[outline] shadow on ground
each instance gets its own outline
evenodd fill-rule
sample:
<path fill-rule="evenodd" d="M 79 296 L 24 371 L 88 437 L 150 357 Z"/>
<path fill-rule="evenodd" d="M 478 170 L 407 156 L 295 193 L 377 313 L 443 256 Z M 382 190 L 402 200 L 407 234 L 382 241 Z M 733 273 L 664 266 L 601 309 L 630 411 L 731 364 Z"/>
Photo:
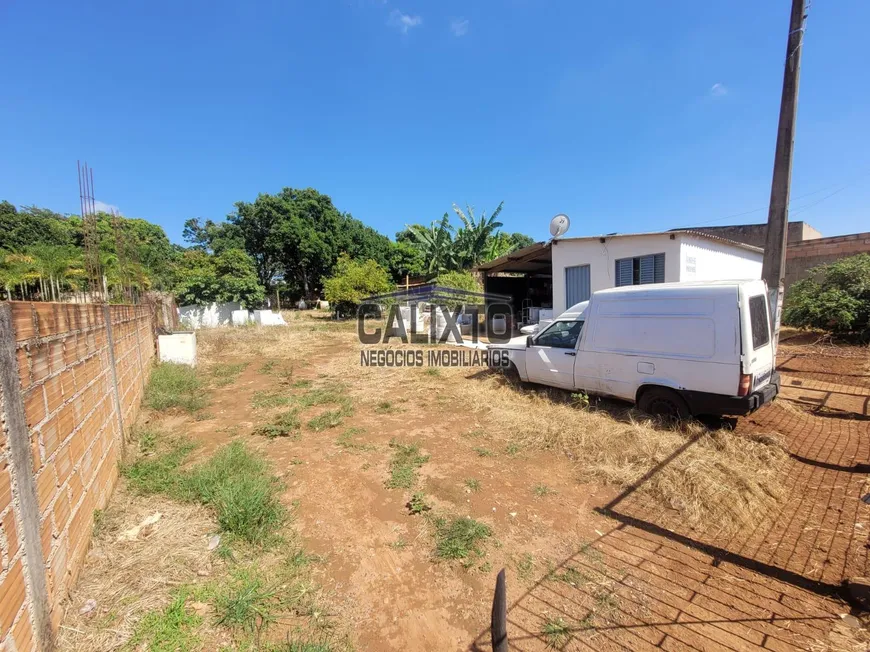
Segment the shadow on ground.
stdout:
<path fill-rule="evenodd" d="M 645 649 L 748 650 L 835 649 L 827 644 L 831 626 L 850 610 L 843 583 L 850 577 L 867 575 L 868 506 L 861 501 L 870 468 L 870 421 L 853 419 L 834 419 L 795 408 L 781 400 L 736 423 L 735 434 L 765 434 L 775 432 L 783 436 L 790 457 L 785 469 L 786 494 L 774 511 L 758 515 L 757 524 L 728 535 L 688 527 L 673 510 L 654 503 L 636 490 L 680 456 L 697 440 L 692 438 L 614 499 L 595 508 L 611 525 L 521 595 L 512 594 L 508 577 L 508 631 L 511 650 L 566 649 Z M 519 391 L 533 391 L 559 402 L 570 402 L 569 393 L 507 380 Z M 622 421 L 632 418 L 629 405 L 604 400 L 596 406 Z M 474 650 L 490 650 L 488 629 L 470 647 Z M 735 425 L 713 421 L 710 426 Z"/>

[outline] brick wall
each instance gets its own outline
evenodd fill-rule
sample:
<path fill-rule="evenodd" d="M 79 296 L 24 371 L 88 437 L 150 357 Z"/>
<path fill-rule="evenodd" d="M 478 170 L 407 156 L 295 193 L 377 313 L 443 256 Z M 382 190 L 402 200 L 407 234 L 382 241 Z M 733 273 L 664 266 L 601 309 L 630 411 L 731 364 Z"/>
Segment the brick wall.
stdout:
<path fill-rule="evenodd" d="M 690 230 L 702 232 L 759 247 L 763 249 L 766 243 L 767 223 L 760 224 L 719 226 L 706 226 L 691 228 Z M 789 221 L 788 226 L 788 234 L 787 238 L 789 245 L 794 243 L 821 238 L 821 233 L 807 223 L 800 221 Z"/>
<path fill-rule="evenodd" d="M 91 537 L 94 510 L 104 508 L 116 483 L 125 432 L 135 420 L 155 353 L 154 314 L 150 307 L 140 306 L 12 302 L 10 306 L 20 386 L 29 447 L 30 469 L 13 469 L 16 476 L 35 485 L 36 511 L 31 517 L 38 520 L 40 559 L 23 559 L 31 567 L 24 579 L 40 569 L 45 574 L 47 595 L 43 601 L 52 633 L 56 631 L 62 617 L 61 603 L 77 577 Z M 4 576 L 17 582 L 9 589 L 16 602 L 19 570 L 8 552 L 10 535 L 7 527 L 3 473 L 0 469 L 0 521 L 7 541 L 4 545 Z M 9 626 L 4 599 L 0 615 L 0 642 L 13 637 L 18 650 L 29 649 L 27 642 L 38 638 L 36 628 Z M 32 585 L 27 601 L 39 605 L 39 596 L 32 596 Z M 0 592 L 7 590 L 5 581 L 0 587 Z M 7 556 L 11 565 L 7 571 Z"/>
<path fill-rule="evenodd" d="M 0 567 L 0 634 L 1 640 L 8 638 L 7 633 L 11 631 L 19 650 L 33 649 L 34 639 L 30 609 L 27 600 L 24 572 L 24 559 L 20 510 L 13 500 L 13 471 L 9 446 L 9 440 L 6 434 L 4 418 L 4 427 L 0 433 L 0 555 L 2 559 Z"/>
<path fill-rule="evenodd" d="M 807 277 L 810 269 L 819 265 L 833 262 L 839 259 L 861 253 L 870 253 L 870 232 L 816 239 L 788 245 L 787 250 L 785 285 L 786 289 L 796 281 Z"/>

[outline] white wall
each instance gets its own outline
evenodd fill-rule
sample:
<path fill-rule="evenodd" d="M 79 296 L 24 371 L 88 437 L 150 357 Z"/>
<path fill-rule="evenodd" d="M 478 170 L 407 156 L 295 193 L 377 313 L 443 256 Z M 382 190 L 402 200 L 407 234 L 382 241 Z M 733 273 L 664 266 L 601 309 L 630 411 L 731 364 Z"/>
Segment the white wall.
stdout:
<path fill-rule="evenodd" d="M 237 302 L 230 302 L 221 304 L 215 303 L 208 305 L 192 305 L 184 306 L 179 308 L 179 318 L 185 328 L 197 329 L 203 327 L 214 327 L 219 326 L 232 325 L 232 312 L 241 309 L 241 305 Z"/>
<path fill-rule="evenodd" d="M 665 282 L 679 282 L 682 262 L 680 251 L 680 234 L 675 234 L 675 239 L 671 240 L 671 234 L 665 233 L 611 238 L 605 237 L 605 243 L 600 243 L 599 239 L 564 239 L 555 241 L 552 246 L 553 280 L 553 301 L 554 315 L 558 315 L 566 310 L 565 267 L 586 264 L 590 264 L 590 283 L 592 292 L 603 289 L 615 287 L 615 260 L 623 258 L 660 253 L 665 253 Z"/>
<path fill-rule="evenodd" d="M 763 254 L 724 243 L 689 235 L 681 235 L 680 260 L 679 281 L 702 281 L 748 279 L 760 279 Z"/>

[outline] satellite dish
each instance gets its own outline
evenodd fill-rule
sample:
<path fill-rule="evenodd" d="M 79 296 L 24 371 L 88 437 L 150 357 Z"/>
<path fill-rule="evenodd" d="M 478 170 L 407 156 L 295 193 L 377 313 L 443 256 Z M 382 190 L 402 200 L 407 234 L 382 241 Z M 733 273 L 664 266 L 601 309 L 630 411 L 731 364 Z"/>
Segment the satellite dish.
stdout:
<path fill-rule="evenodd" d="M 551 220 L 550 227 L 550 232 L 553 238 L 560 237 L 566 233 L 570 225 L 570 221 L 567 215 L 563 214 L 558 214 Z"/>

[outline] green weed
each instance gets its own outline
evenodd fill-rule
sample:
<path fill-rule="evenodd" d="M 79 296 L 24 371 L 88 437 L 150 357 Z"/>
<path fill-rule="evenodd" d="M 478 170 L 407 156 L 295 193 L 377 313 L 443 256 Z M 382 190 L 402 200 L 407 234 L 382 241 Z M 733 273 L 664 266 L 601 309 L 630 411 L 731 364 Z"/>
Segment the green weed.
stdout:
<path fill-rule="evenodd" d="M 552 571 L 549 576 L 556 581 L 560 581 L 578 588 L 583 585 L 588 581 L 585 575 L 573 567 L 566 567 L 562 572 Z"/>
<path fill-rule="evenodd" d="M 390 401 L 380 401 L 377 405 L 374 412 L 381 414 L 386 414 L 393 413 L 399 411 Z"/>
<path fill-rule="evenodd" d="M 93 524 L 92 535 L 95 539 L 100 537 L 106 527 L 105 514 L 104 510 L 100 509 L 95 509 L 93 512 Z"/>
<path fill-rule="evenodd" d="M 484 447 L 474 447 L 473 450 L 481 457 L 492 457 L 496 454 L 492 451 Z"/>
<path fill-rule="evenodd" d="M 417 492 L 412 495 L 410 500 L 407 504 L 409 511 L 412 515 L 417 515 L 430 510 L 431 508 L 427 503 L 424 494 L 421 492 Z"/>
<path fill-rule="evenodd" d="M 263 424 L 254 429 L 253 434 L 257 435 L 261 435 L 271 439 L 278 437 L 286 437 L 298 435 L 300 424 L 296 409 L 285 412 L 274 419 L 269 423 Z"/>
<path fill-rule="evenodd" d="M 516 567 L 518 576 L 522 581 L 526 581 L 531 578 L 534 570 L 535 564 L 533 555 L 530 553 L 524 553 L 516 563 Z"/>
<path fill-rule="evenodd" d="M 344 411 L 340 409 L 328 410 L 310 420 L 307 425 L 312 430 L 318 432 L 337 427 L 342 423 L 345 415 Z"/>
<path fill-rule="evenodd" d="M 581 391 L 579 392 L 573 393 L 570 395 L 572 407 L 579 409 L 584 410 L 588 408 L 590 404 L 590 400 L 589 395 L 585 392 Z"/>
<path fill-rule="evenodd" d="M 164 411 L 173 408 L 179 408 L 188 412 L 193 413 L 206 407 L 208 400 L 205 394 L 202 381 L 194 368 L 186 365 L 165 362 L 159 364 L 153 370 L 145 394 L 145 402 L 148 407 L 158 411 Z"/>
<path fill-rule="evenodd" d="M 198 648 L 201 641 L 195 630 L 203 620 L 193 612 L 188 610 L 185 603 L 189 593 L 185 590 L 181 590 L 176 595 L 171 603 L 161 611 L 157 610 L 146 613 L 137 625 L 132 637 L 124 647 L 129 650 L 138 650 L 145 646 L 152 652 L 173 652 L 177 650 L 189 650 Z"/>
<path fill-rule="evenodd" d="M 223 529 L 251 543 L 267 544 L 287 517 L 279 499 L 280 485 L 276 478 L 270 474 L 268 464 L 264 459 L 253 454 L 240 442 L 234 442 L 222 448 L 209 460 L 185 473 L 181 486 L 181 495 L 210 506 L 215 510 L 218 522 Z"/>
<path fill-rule="evenodd" d="M 233 576 L 227 584 L 218 588 L 214 603 L 217 624 L 242 629 L 248 632 L 258 632 L 276 620 L 277 615 L 283 607 L 283 601 L 275 587 L 268 586 L 257 572 L 247 569 L 241 569 L 234 572 Z"/>
<path fill-rule="evenodd" d="M 443 517 L 439 517 L 434 520 L 436 535 L 436 556 L 441 558 L 463 560 L 472 563 L 484 554 L 481 544 L 492 536 L 492 529 L 487 525 L 468 517 L 457 517 L 449 520 Z"/>
<path fill-rule="evenodd" d="M 342 393 L 345 389 L 340 386 L 329 386 L 318 388 L 310 389 L 305 393 L 298 396 L 295 399 L 298 405 L 304 408 L 321 405 L 330 404 L 334 404 L 338 406 L 349 414 L 352 410 L 352 402 L 350 398 Z"/>
<path fill-rule="evenodd" d="M 297 389 L 305 389 L 311 387 L 312 383 L 312 380 L 302 379 L 304 380 L 299 380 L 292 383 L 290 387 Z"/>
<path fill-rule="evenodd" d="M 336 444 L 342 448 L 353 451 L 371 450 L 375 447 L 370 444 L 360 444 L 354 442 L 354 437 L 364 432 L 364 430 L 360 428 L 349 428 L 339 435 L 336 439 Z"/>
<path fill-rule="evenodd" d="M 180 477 L 179 468 L 189 453 L 196 447 L 192 443 L 182 440 L 173 440 L 168 443 L 168 450 L 160 453 L 153 453 L 156 445 L 149 442 L 149 454 L 138 458 L 131 464 L 122 466 L 121 471 L 128 481 L 131 488 L 139 493 L 146 495 L 160 493 L 175 495 L 177 491 Z"/>
<path fill-rule="evenodd" d="M 420 454 L 420 450 L 418 444 L 401 444 L 393 440 L 389 445 L 394 451 L 393 458 L 390 464 L 390 477 L 386 483 L 387 488 L 410 488 L 416 483 L 416 470 L 429 460 L 429 456 Z"/>
<path fill-rule="evenodd" d="M 252 397 L 252 407 L 255 409 L 268 409 L 287 406 L 294 400 L 292 396 L 283 394 L 279 391 L 256 391 Z"/>
<path fill-rule="evenodd" d="M 464 480 L 465 487 L 471 491 L 476 492 L 480 490 L 481 486 L 480 481 L 473 478 L 469 478 Z"/>
<path fill-rule="evenodd" d="M 407 543 L 404 539 L 400 538 L 395 541 L 388 544 L 391 549 L 398 550 L 402 550 L 407 547 Z"/>
<path fill-rule="evenodd" d="M 280 487 L 276 478 L 270 474 L 266 461 L 253 454 L 240 442 L 234 442 L 220 449 L 209 460 L 184 471 L 181 467 L 193 446 L 187 442 L 176 440 L 168 443 L 168 450 L 139 459 L 131 465 L 122 467 L 122 472 L 134 490 L 143 494 L 162 493 L 179 500 L 202 503 L 212 508 L 222 529 L 251 543 L 260 544 L 268 543 L 285 519 L 285 513 L 279 499 Z"/>
<path fill-rule="evenodd" d="M 215 387 L 223 387 L 231 384 L 236 381 L 238 377 L 247 366 L 246 362 L 242 363 L 219 363 L 212 366 L 210 370 Z"/>
<path fill-rule="evenodd" d="M 569 625 L 560 617 L 558 618 L 548 618 L 542 626 L 540 631 L 546 642 L 548 647 L 553 648 L 562 648 L 571 638 Z"/>
<path fill-rule="evenodd" d="M 428 367 L 425 369 L 425 373 L 430 376 L 434 376 L 436 377 L 441 375 L 440 369 L 436 367 Z"/>
<path fill-rule="evenodd" d="M 543 484 L 539 483 L 533 487 L 533 492 L 536 497 L 543 497 L 555 493 L 555 490 Z"/>

